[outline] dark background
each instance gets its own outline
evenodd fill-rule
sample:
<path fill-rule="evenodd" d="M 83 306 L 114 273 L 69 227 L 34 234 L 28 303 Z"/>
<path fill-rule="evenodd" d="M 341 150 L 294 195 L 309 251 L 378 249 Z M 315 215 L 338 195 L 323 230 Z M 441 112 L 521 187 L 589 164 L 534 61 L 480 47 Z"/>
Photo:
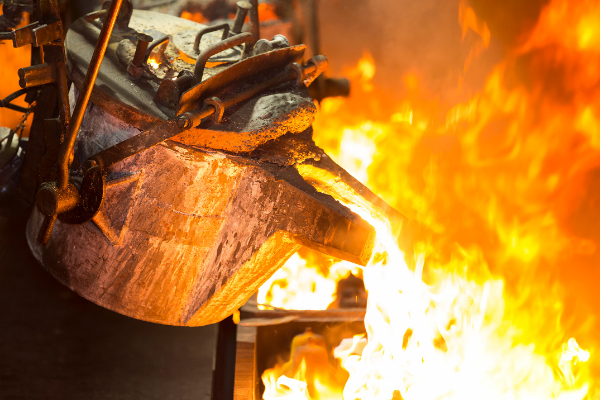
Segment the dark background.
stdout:
<path fill-rule="evenodd" d="M 100 307 L 80 297 L 62 285 L 41 268 L 29 251 L 25 237 L 26 214 L 10 220 L 0 217 L 0 399 L 14 400 L 55 399 L 179 399 L 210 399 L 213 353 L 215 345 L 216 326 L 191 328 L 165 326 L 132 319 Z"/>

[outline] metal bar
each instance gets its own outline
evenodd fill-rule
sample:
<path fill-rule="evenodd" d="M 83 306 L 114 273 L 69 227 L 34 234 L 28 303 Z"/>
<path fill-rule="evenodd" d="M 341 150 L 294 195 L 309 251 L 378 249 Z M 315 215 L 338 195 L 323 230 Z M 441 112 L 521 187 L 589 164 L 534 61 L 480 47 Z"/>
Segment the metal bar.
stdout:
<path fill-rule="evenodd" d="M 195 39 L 194 46 L 194 52 L 199 54 L 199 47 L 202 38 L 205 34 L 217 31 L 222 29 L 223 31 L 221 40 L 224 40 L 228 38 L 230 28 L 229 23 L 225 23 L 219 24 L 205 28 L 199 31 Z"/>
<path fill-rule="evenodd" d="M 252 7 L 249 11 L 249 19 L 251 27 L 251 32 L 255 42 L 260 39 L 260 25 L 258 11 L 258 0 L 249 0 Z"/>
<path fill-rule="evenodd" d="M 34 86 L 38 86 L 46 84 L 56 82 L 56 71 L 53 65 L 47 63 L 43 63 L 45 64 L 40 64 L 22 68 L 19 69 L 18 74 L 20 79 L 19 82 L 20 87 L 25 88 L 29 88 Z"/>
<path fill-rule="evenodd" d="M 193 123 L 185 123 L 191 120 L 198 121 L 208 116 L 212 115 L 215 111 L 214 107 L 209 106 L 197 111 L 186 113 L 181 116 L 161 124 L 151 129 L 126 140 L 106 149 L 89 159 L 104 169 L 109 167 L 138 153 L 154 146 L 194 126 Z M 186 114 L 194 114 L 189 116 Z"/>
<path fill-rule="evenodd" d="M 112 0 L 110 6 L 107 17 L 100 33 L 82 88 L 76 104 L 65 140 L 60 150 L 58 160 L 58 173 L 57 186 L 60 190 L 64 190 L 68 184 L 69 176 L 69 166 L 70 158 L 81 123 L 87 106 L 105 53 L 123 0 Z"/>
<path fill-rule="evenodd" d="M 16 91 L 6 97 L 0 101 L 0 106 L 3 107 L 10 103 L 15 99 L 25 94 L 30 90 L 26 88 L 25 89 L 21 89 Z"/>
<path fill-rule="evenodd" d="M 0 107 L 6 108 L 11 110 L 19 112 L 24 113 L 29 111 L 29 108 L 27 108 L 9 103 L 9 104 L 4 105 L 0 105 Z"/>
<path fill-rule="evenodd" d="M 55 79 L 55 83 L 58 93 L 59 115 L 65 129 L 64 134 L 66 134 L 69 126 L 71 117 L 70 113 L 68 80 L 66 75 L 65 56 L 64 46 L 62 45 L 49 44 L 43 46 L 45 61 L 54 66 Z"/>
<path fill-rule="evenodd" d="M 227 108 L 233 105 L 248 99 L 266 90 L 297 78 L 298 72 L 294 69 L 287 69 L 286 71 L 278 76 L 255 85 L 229 98 L 222 101 L 223 107 Z M 312 74 L 316 69 L 316 65 L 310 63 L 302 69 L 305 74 Z"/>
<path fill-rule="evenodd" d="M 55 214 L 50 216 L 46 216 L 44 219 L 37 238 L 40 243 L 45 244 L 49 241 L 50 236 L 54 226 L 57 219 L 57 214 Z"/>
<path fill-rule="evenodd" d="M 218 323 L 218 328 L 217 341 L 215 351 L 211 400 L 233 400 L 235 376 L 236 358 L 236 347 L 237 325 L 233 322 L 233 318 L 230 316 Z"/>
<path fill-rule="evenodd" d="M 89 14 L 85 16 L 84 17 L 86 21 L 91 22 L 97 19 L 105 17 L 107 14 L 107 10 L 105 9 L 97 11 L 96 11 Z"/>

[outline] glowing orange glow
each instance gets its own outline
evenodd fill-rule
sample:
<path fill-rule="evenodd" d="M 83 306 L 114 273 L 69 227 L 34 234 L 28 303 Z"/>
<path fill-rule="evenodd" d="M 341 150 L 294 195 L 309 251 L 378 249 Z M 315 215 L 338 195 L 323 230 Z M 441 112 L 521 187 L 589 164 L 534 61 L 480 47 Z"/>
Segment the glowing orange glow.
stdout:
<path fill-rule="evenodd" d="M 196 60 L 196 59 L 193 58 L 186 55 L 185 53 L 181 52 L 180 52 L 178 56 L 178 57 L 175 58 L 175 60 L 179 59 L 189 64 L 195 64 Z"/>
<path fill-rule="evenodd" d="M 3 81 L 0 87 L 0 99 L 4 98 L 10 94 L 20 89 L 18 75 L 18 69 L 29 66 L 31 62 L 31 52 L 30 47 L 26 46 L 17 48 L 13 48 L 11 41 L 0 42 L 0 58 L 2 61 L 2 71 Z M 22 117 L 21 113 L 5 108 L 0 108 L 0 126 L 13 129 L 18 125 Z M 30 106 L 24 100 L 24 95 L 11 103 L 24 107 Z M 23 27 L 29 23 L 29 16 L 24 13 L 24 18 L 18 27 Z M 28 135 L 29 127 L 29 123 L 24 132 L 25 137 Z M 32 117 L 29 117 L 30 124 Z M 2 13 L 0 8 L 0 14 Z"/>
<path fill-rule="evenodd" d="M 278 20 L 279 18 L 276 13 L 275 10 L 275 5 L 272 3 L 259 3 L 258 5 L 258 9 L 259 21 L 261 21 Z"/>
<path fill-rule="evenodd" d="M 367 336 L 344 340 L 333 352 L 350 374 L 343 393 L 344 400 L 367 399 L 597 399 L 599 395 L 598 330 L 596 318 L 599 313 L 595 284 L 598 280 L 598 217 L 591 211 L 598 208 L 597 186 L 600 156 L 600 3 L 595 1 L 551 0 L 542 10 L 537 23 L 492 71 L 481 89 L 460 104 L 443 104 L 425 89 L 416 73 L 403 77 L 407 96 L 398 102 L 370 82 L 376 70 L 371 58 L 365 56 L 347 76 L 353 77 L 351 99 L 324 99 L 314 126 L 314 140 L 341 165 L 413 221 L 411 248 L 399 249 L 385 222 L 353 205 L 348 206 L 377 228 L 377 252 L 362 274 L 369 297 L 365 322 Z M 474 30 L 486 44 L 491 36 L 486 26 L 463 2 L 461 16 L 463 31 Z"/>
<path fill-rule="evenodd" d="M 155 69 L 159 67 L 160 64 L 159 63 L 157 60 L 151 57 L 150 57 L 147 62 L 150 67 Z"/>
<path fill-rule="evenodd" d="M 192 12 L 184 10 L 181 14 L 181 18 L 182 18 L 193 21 L 199 23 L 204 23 L 210 21 L 200 12 Z"/>
<path fill-rule="evenodd" d="M 491 37 L 491 33 L 486 23 L 478 18 L 473 9 L 467 5 L 467 0 L 461 0 L 459 7 L 459 22 L 462 28 L 462 37 L 464 39 L 470 29 L 477 34 L 481 39 L 481 42 L 476 42 L 472 47 L 469 54 L 465 60 L 464 71 L 466 73 L 474 58 L 478 56 L 483 49 L 488 48 Z"/>

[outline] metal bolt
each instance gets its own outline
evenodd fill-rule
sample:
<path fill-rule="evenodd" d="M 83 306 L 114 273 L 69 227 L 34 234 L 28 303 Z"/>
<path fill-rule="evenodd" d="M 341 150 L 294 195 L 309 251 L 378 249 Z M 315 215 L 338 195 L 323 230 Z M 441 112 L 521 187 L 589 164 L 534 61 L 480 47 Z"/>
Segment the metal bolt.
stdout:
<path fill-rule="evenodd" d="M 152 42 L 153 38 L 147 34 L 139 33 L 138 35 L 138 39 L 136 47 L 136 51 L 134 55 L 133 59 L 131 63 L 137 67 L 141 67 L 145 59 L 146 52 L 149 44 Z"/>
<path fill-rule="evenodd" d="M 188 116 L 183 115 L 177 118 L 177 123 L 178 127 L 182 129 L 186 129 L 190 127 L 191 123 L 191 122 Z"/>
<path fill-rule="evenodd" d="M 249 10 L 253 7 L 249 2 L 245 1 L 237 1 L 237 9 L 232 29 L 231 30 L 235 35 L 241 32 L 244 22 Z"/>

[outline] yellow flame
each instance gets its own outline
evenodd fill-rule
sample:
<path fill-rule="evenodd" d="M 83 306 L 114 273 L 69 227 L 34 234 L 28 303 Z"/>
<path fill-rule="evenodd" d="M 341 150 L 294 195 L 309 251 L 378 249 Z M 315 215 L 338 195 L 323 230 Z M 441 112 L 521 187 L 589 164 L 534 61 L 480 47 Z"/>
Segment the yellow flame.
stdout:
<path fill-rule="evenodd" d="M 345 400 L 356 399 L 392 399 L 397 392 L 404 400 L 417 399 L 583 399 L 588 392 L 589 383 L 576 381 L 571 368 L 578 362 L 589 360 L 589 353 L 581 349 L 572 338 L 564 346 L 556 366 L 542 354 L 537 353 L 534 344 L 519 343 L 520 331 L 506 312 L 503 280 L 493 279 L 480 283 L 457 274 L 448 274 L 444 271 L 432 271 L 441 277 L 432 285 L 426 285 L 422 279 L 424 258 L 420 257 L 413 272 L 407 265 L 391 234 L 382 222 L 373 220 L 371 215 L 356 209 L 361 216 L 376 226 L 380 247 L 373 260 L 364 272 L 365 285 L 369 295 L 365 323 L 368 334 L 367 344 L 361 337 L 355 337 L 351 345 L 343 342 L 335 353 L 350 374 L 343 396 Z M 565 378 L 559 379 L 555 374 L 555 367 L 559 367 Z"/>
<path fill-rule="evenodd" d="M 367 337 L 342 342 L 334 353 L 351 375 L 344 390 L 344 399 L 598 399 L 598 360 L 595 354 L 599 339 L 593 318 L 598 315 L 597 294 L 597 214 L 597 176 L 600 165 L 600 50 L 597 33 L 600 22 L 599 1 L 551 0 L 541 13 L 537 23 L 519 45 L 491 71 L 482 89 L 468 100 L 449 107 L 435 100 L 414 73 L 403 78 L 408 96 L 401 101 L 391 99 L 370 82 L 372 57 L 365 57 L 349 75 L 353 80 L 353 98 L 324 100 L 314 126 L 316 142 L 341 165 L 364 180 L 372 190 L 412 219 L 411 244 L 404 255 L 389 233 L 386 222 L 358 209 L 352 209 L 376 227 L 379 244 L 376 255 L 362 274 L 369 294 L 366 318 Z"/>
<path fill-rule="evenodd" d="M 324 273 L 314 264 L 310 264 L 296 253 L 266 282 L 259 288 L 257 298 L 260 309 L 265 309 L 266 305 L 281 308 L 293 310 L 325 310 L 336 299 L 336 283 L 340 280 L 347 277 L 352 273 L 356 276 L 360 274 L 359 267 L 351 263 L 344 261 L 334 262 Z"/>
<path fill-rule="evenodd" d="M 275 367 L 265 370 L 261 377 L 265 388 L 263 395 L 263 400 L 284 399 L 289 400 L 293 399 L 322 400 L 337 400 L 341 399 L 344 382 L 347 378 L 347 373 L 341 368 L 335 366 L 330 363 L 327 347 L 324 338 L 308 329 L 305 333 L 296 336 L 292 342 L 290 358 L 287 362 L 279 362 Z"/>
<path fill-rule="evenodd" d="M 147 62 L 147 63 L 151 68 L 156 69 L 159 67 L 159 63 L 153 58 L 149 58 Z"/>

